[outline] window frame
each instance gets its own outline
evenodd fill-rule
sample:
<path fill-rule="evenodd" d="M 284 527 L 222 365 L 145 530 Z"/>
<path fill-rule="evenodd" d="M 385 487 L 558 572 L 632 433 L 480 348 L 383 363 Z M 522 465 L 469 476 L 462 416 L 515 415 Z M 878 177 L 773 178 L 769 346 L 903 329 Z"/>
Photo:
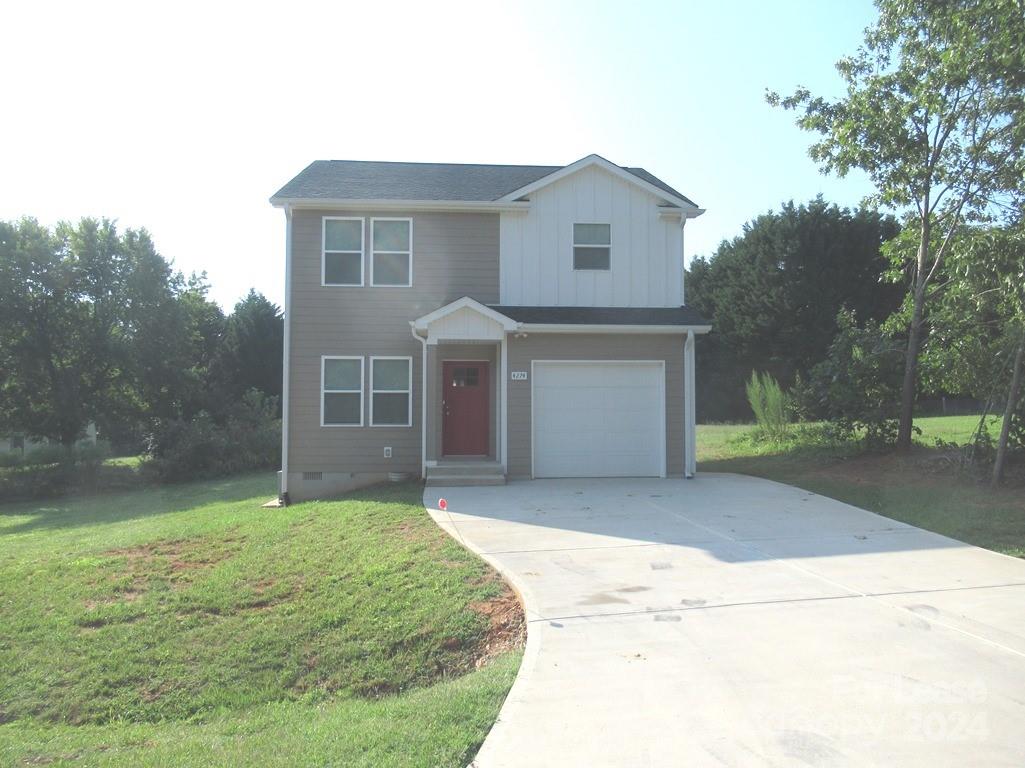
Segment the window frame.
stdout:
<path fill-rule="evenodd" d="M 370 286 L 386 288 L 407 288 L 413 286 L 413 217 L 370 217 Z M 409 237 L 408 250 L 404 251 L 382 250 L 378 251 L 375 246 L 374 224 L 378 221 L 404 221 L 409 223 Z M 404 284 L 378 284 L 375 280 L 375 257 L 376 253 L 387 254 L 406 254 L 408 262 L 408 282 Z"/>
<path fill-rule="evenodd" d="M 321 280 L 322 287 L 365 287 L 366 234 L 366 228 L 365 217 L 351 216 L 322 216 Z M 360 258 L 360 283 L 326 283 L 326 257 L 328 253 L 341 254 L 353 254 L 357 252 L 350 250 L 327 250 L 326 245 L 326 230 L 328 221 L 356 221 L 360 222 L 361 241 L 359 254 Z"/>
<path fill-rule="evenodd" d="M 365 391 L 366 387 L 365 374 L 365 362 L 363 356 L 321 355 L 320 390 L 320 427 L 363 427 L 365 420 Z M 357 390 L 348 390 L 326 389 L 325 384 L 326 360 L 358 360 L 360 364 L 360 387 L 359 391 L 360 401 L 359 414 L 360 418 L 358 423 L 347 424 L 333 423 L 325 423 L 325 395 L 330 393 L 341 394 L 354 394 Z"/>
<path fill-rule="evenodd" d="M 573 271 L 590 272 L 611 272 L 612 262 L 611 257 L 612 239 L 610 222 L 573 222 L 573 230 L 571 254 Z M 609 240 L 608 245 L 579 243 L 576 242 L 576 225 L 583 225 L 592 226 L 596 225 L 607 226 L 609 230 Z M 608 254 L 608 267 L 578 267 L 576 263 L 576 250 L 578 247 L 585 248 L 602 248 L 607 250 Z"/>
<path fill-rule="evenodd" d="M 370 400 L 370 427 L 385 428 L 409 428 L 413 426 L 413 356 L 370 356 L 369 384 Z M 407 396 L 407 424 L 376 424 L 374 418 L 374 395 L 379 393 L 384 394 L 400 394 L 402 390 L 376 390 L 374 386 L 374 365 L 377 360 L 403 360 L 407 361 L 408 379 L 406 392 Z"/>

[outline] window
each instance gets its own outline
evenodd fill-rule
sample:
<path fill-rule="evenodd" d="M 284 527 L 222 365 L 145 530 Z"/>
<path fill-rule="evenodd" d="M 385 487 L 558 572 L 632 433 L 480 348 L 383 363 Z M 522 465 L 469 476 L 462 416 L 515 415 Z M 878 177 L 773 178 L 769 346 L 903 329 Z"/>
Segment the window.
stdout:
<path fill-rule="evenodd" d="M 411 235 L 412 220 L 407 218 L 373 218 L 371 222 L 371 284 L 375 286 L 399 286 L 408 287 L 412 285 Z"/>
<path fill-rule="evenodd" d="M 322 239 L 322 286 L 360 286 L 364 285 L 363 272 L 364 250 L 364 222 L 363 218 L 338 217 L 324 217 Z"/>
<path fill-rule="evenodd" d="M 610 270 L 611 256 L 611 241 L 610 224 L 576 223 L 573 226 L 573 269 L 578 270 Z"/>
<path fill-rule="evenodd" d="M 363 426 L 363 359 L 359 357 L 332 357 L 324 356 L 322 360 L 322 389 L 321 426 Z"/>
<path fill-rule="evenodd" d="M 371 426 L 412 426 L 411 415 L 411 379 L 412 357 L 371 357 Z"/>

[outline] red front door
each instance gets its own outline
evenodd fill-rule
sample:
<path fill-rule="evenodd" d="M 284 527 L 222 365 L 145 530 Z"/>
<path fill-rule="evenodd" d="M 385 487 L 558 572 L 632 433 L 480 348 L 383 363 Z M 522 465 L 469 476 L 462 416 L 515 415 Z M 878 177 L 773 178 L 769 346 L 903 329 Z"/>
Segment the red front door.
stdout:
<path fill-rule="evenodd" d="M 443 361 L 443 455 L 487 455 L 489 451 L 489 363 L 468 361 Z"/>

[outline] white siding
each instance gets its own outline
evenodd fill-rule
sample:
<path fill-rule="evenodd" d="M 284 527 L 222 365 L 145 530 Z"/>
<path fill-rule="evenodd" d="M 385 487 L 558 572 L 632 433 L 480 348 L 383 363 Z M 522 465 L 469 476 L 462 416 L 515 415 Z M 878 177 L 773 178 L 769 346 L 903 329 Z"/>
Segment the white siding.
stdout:
<path fill-rule="evenodd" d="M 499 341 L 503 338 L 504 330 L 501 324 L 490 318 L 484 316 L 472 309 L 464 307 L 431 323 L 429 327 L 428 343 L 436 343 L 440 341 L 491 340 Z"/>
<path fill-rule="evenodd" d="M 677 306 L 683 304 L 683 232 L 678 218 L 661 219 L 658 214 L 659 198 L 596 167 L 589 167 L 532 193 L 530 211 L 502 213 L 500 225 L 500 291 L 502 304 L 537 306 L 603 306 L 644 307 Z M 572 270 L 573 223 L 610 223 L 612 242 L 611 270 L 607 272 Z"/>

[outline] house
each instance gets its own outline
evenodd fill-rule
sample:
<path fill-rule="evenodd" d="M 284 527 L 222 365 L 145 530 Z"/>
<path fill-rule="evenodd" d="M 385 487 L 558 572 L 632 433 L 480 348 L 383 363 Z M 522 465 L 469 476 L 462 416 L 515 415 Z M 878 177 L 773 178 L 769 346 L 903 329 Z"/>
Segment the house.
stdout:
<path fill-rule="evenodd" d="M 270 198 L 286 218 L 285 366 L 281 490 L 284 499 L 320 497 L 404 473 L 435 483 L 500 483 L 509 478 L 694 475 L 694 343 L 710 326 L 685 303 L 683 241 L 686 222 L 704 212 L 694 202 L 644 169 L 618 166 L 595 154 L 563 167 L 344 161 L 316 161 Z"/>

